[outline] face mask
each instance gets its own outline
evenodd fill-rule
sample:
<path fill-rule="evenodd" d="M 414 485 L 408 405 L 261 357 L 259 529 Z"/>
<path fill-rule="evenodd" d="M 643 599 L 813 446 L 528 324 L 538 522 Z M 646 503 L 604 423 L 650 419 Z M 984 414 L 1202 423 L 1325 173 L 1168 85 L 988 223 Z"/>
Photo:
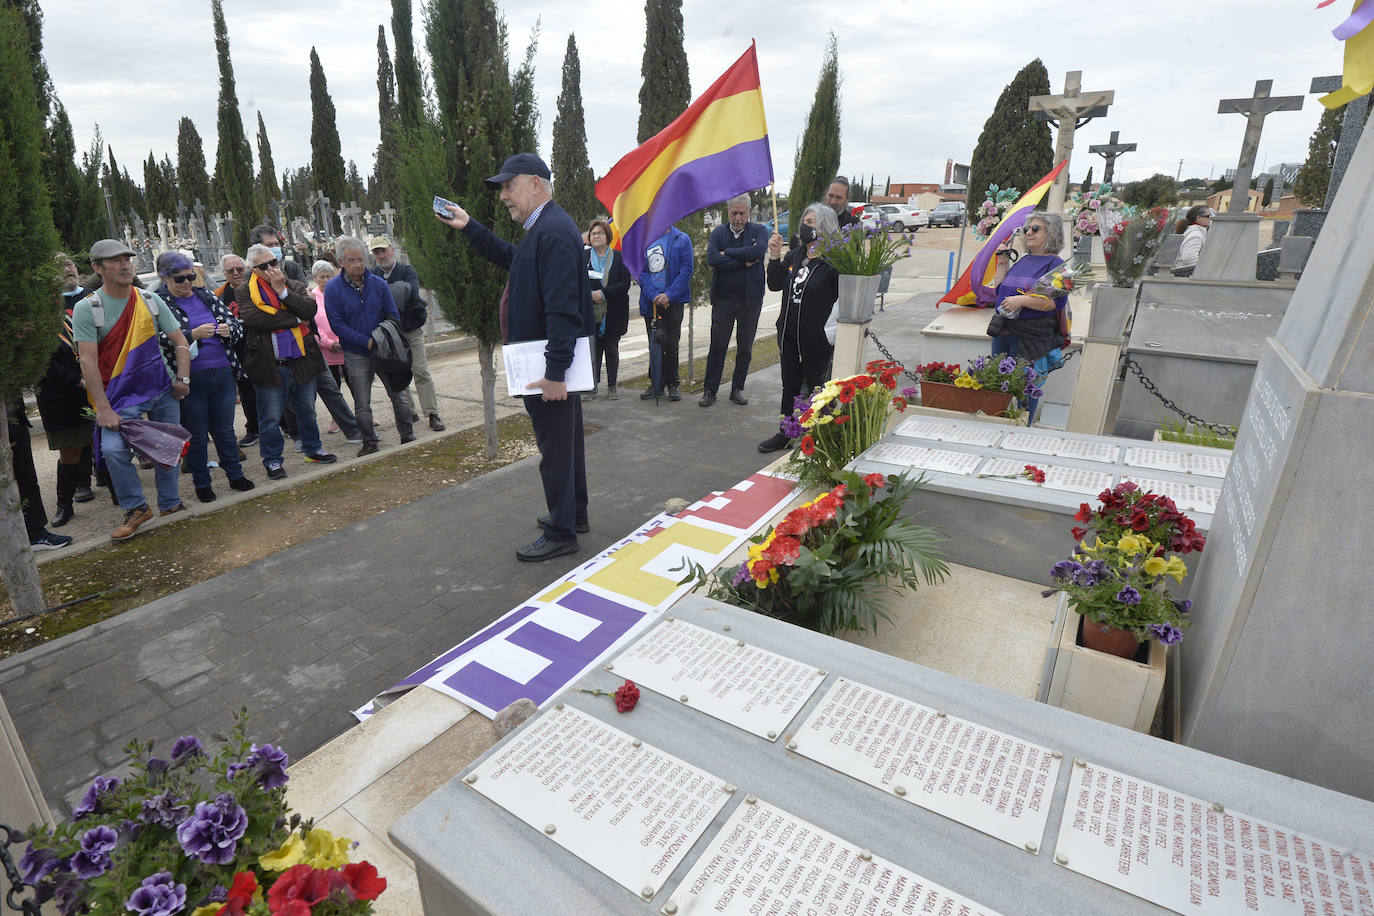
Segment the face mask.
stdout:
<path fill-rule="evenodd" d="M 808 246 L 816 240 L 817 236 L 815 228 L 806 224 L 802 224 L 798 230 L 799 238 L 803 246 Z"/>
<path fill-rule="evenodd" d="M 275 259 L 276 257 L 279 261 L 282 257 L 282 250 L 280 246 L 272 246 L 270 249 Z"/>

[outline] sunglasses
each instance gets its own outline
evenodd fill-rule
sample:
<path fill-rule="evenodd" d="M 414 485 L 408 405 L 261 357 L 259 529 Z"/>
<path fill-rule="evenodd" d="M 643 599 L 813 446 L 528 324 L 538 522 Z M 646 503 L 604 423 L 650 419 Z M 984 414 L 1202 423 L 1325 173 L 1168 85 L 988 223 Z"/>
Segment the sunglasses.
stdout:
<path fill-rule="evenodd" d="M 171 282 L 179 283 L 190 282 L 196 278 L 196 276 L 193 272 L 192 274 L 178 275 L 173 276 L 169 275 L 167 279 Z"/>
<path fill-rule="evenodd" d="M 1044 227 L 1037 226 L 1033 226 L 1025 229 L 1025 234 L 1032 234 L 1044 231 Z"/>
<path fill-rule="evenodd" d="M 278 266 L 280 260 L 274 258 L 254 265 L 254 269 L 261 269 L 274 268 Z"/>

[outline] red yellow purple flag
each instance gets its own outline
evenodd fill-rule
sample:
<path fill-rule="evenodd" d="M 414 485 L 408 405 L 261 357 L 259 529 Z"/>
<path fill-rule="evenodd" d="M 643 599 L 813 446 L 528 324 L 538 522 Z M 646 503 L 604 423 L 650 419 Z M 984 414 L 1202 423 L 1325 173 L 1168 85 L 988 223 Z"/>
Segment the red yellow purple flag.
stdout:
<path fill-rule="evenodd" d="M 677 220 L 695 211 L 773 182 L 773 172 L 755 48 L 752 42 L 750 48 L 669 126 L 621 159 L 596 186 L 596 197 L 607 207 L 622 238 L 622 252 L 632 277 L 643 271 L 646 247 Z"/>
<path fill-rule="evenodd" d="M 1015 231 L 1021 228 L 1067 164 L 1064 159 L 1016 201 L 979 251 L 970 262 L 969 266 L 951 288 L 937 303 L 950 303 L 967 306 L 981 305 L 992 306 L 992 299 L 986 292 L 996 270 L 995 252 L 1007 244 Z M 980 298 L 979 289 L 985 291 Z M 975 287 L 974 277 L 979 278 Z"/>

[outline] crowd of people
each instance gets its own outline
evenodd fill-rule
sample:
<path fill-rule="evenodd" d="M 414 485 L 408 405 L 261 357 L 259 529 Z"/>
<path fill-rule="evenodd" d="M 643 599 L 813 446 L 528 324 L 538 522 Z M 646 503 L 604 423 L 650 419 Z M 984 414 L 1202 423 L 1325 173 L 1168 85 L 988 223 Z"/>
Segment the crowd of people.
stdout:
<path fill-rule="evenodd" d="M 135 272 L 133 251 L 118 239 L 99 240 L 89 252 L 93 276 L 83 281 L 74 260 L 62 254 L 62 328 L 36 395 L 48 448 L 57 453 L 55 512 L 49 518 L 38 486 L 23 401 L 12 406 L 8 419 L 29 542 L 36 551 L 66 547 L 73 539 L 56 531 L 72 521 L 76 504 L 95 500 L 94 485 L 105 487 L 123 515 L 110 538 L 125 541 L 156 515 L 143 490 L 138 466 L 155 468 L 156 513 L 165 516 L 184 511 L 179 478 L 188 473 L 199 502 L 216 500 L 212 469 L 223 471 L 229 489 L 246 492 L 256 486 L 245 469 L 248 449 L 256 445 L 267 479 L 286 478 L 286 439 L 291 438 L 307 463 L 333 464 L 338 457 L 326 448 L 316 420 L 317 395 L 334 420 L 326 434 L 339 433 L 364 456 L 378 451 L 381 441 L 370 408 L 373 376 L 380 376 L 391 403 L 401 444 L 415 439 L 413 424 L 421 420 L 408 391 L 412 376 L 430 429 L 444 431 L 423 342 L 427 314 L 415 269 L 398 261 L 393 243 L 385 237 L 338 239 L 333 254 L 311 265 L 309 283 L 301 265 L 282 256 L 280 232 L 265 224 L 253 230 L 247 252 L 221 258 L 222 285 L 210 289 L 203 268 L 182 251 L 165 251 L 156 259 L 157 286 L 141 283 Z M 181 464 L 154 464 L 130 445 L 144 419 L 182 426 L 190 435 Z M 245 435 L 235 434 L 240 410 L 245 422 Z M 346 381 L 352 405 L 340 390 Z"/>

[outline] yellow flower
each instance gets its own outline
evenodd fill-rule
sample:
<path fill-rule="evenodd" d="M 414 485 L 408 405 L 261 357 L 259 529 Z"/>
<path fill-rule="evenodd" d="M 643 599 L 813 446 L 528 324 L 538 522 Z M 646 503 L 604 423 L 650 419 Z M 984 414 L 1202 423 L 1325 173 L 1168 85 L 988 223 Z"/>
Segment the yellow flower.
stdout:
<path fill-rule="evenodd" d="M 1168 564 L 1163 558 L 1156 556 L 1151 556 L 1145 563 L 1143 567 L 1146 574 L 1153 576 L 1159 576 L 1163 575 L 1167 572 Z"/>
<path fill-rule="evenodd" d="M 1174 555 L 1169 558 L 1166 565 L 1165 574 L 1172 575 L 1180 584 L 1187 573 L 1186 564 L 1178 556 Z"/>
<path fill-rule="evenodd" d="M 352 842 L 344 837 L 336 837 L 329 831 L 318 827 L 312 829 L 305 839 L 305 862 L 315 868 L 338 868 L 349 863 L 347 851 Z"/>
<path fill-rule="evenodd" d="M 305 850 L 305 844 L 299 834 L 293 831 L 277 850 L 259 856 L 258 865 L 266 871 L 275 872 L 282 872 L 293 866 L 301 863 Z"/>
<path fill-rule="evenodd" d="M 1052 281 L 1052 286 L 1057 289 L 1063 289 L 1063 282 L 1062 277 L 1056 275 Z"/>
<path fill-rule="evenodd" d="M 1118 549 L 1126 553 L 1138 553 L 1146 549 L 1149 545 L 1148 540 L 1135 535 L 1128 534 L 1121 537 L 1117 544 Z"/>
<path fill-rule="evenodd" d="M 224 907 L 224 903 L 215 903 L 199 907 L 190 914 L 190 916 L 214 916 Z"/>
<path fill-rule="evenodd" d="M 832 423 L 834 419 L 834 415 L 827 414 L 816 417 L 816 426 L 824 425 Z"/>
<path fill-rule="evenodd" d="M 974 384 L 973 380 L 970 376 L 961 374 L 955 378 L 954 384 L 958 387 L 965 388 L 972 388 Z"/>

